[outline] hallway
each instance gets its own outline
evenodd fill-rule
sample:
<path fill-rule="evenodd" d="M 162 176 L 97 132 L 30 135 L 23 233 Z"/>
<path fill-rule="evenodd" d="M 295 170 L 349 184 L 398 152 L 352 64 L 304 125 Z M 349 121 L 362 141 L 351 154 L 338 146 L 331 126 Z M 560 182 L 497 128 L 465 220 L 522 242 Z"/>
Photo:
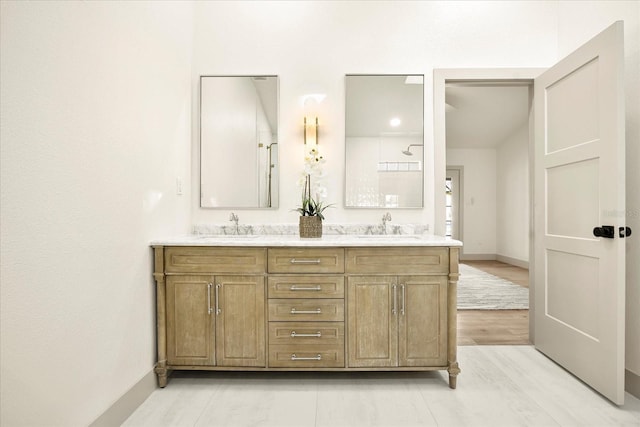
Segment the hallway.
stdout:
<path fill-rule="evenodd" d="M 462 346 L 473 345 L 524 345 L 529 344 L 529 310 L 458 310 L 458 344 Z M 528 270 L 497 261 L 463 261 L 463 263 L 512 282 L 524 287 L 529 287 Z"/>

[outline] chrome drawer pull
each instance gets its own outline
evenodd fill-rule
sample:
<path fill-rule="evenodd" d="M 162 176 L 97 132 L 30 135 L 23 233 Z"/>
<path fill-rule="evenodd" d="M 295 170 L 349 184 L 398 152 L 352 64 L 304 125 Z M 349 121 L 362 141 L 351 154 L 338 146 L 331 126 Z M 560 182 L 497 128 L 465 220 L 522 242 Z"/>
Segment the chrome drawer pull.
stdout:
<path fill-rule="evenodd" d="M 318 259 L 299 259 L 293 258 L 290 260 L 290 264 L 320 264 L 322 260 Z"/>
<path fill-rule="evenodd" d="M 322 336 L 321 332 L 319 331 L 315 333 L 308 334 L 304 334 L 296 333 L 296 331 L 292 331 L 290 335 L 290 336 L 294 338 L 297 337 L 318 337 L 318 338 Z"/>
<path fill-rule="evenodd" d="M 321 314 L 321 308 L 317 308 L 316 310 L 296 310 L 296 308 L 291 308 L 290 314 Z"/>
<path fill-rule="evenodd" d="M 318 356 L 312 357 L 297 357 L 296 354 L 292 354 L 291 356 L 291 360 L 294 361 L 313 360 L 320 361 L 322 358 L 321 354 L 316 355 Z"/>
<path fill-rule="evenodd" d="M 299 287 L 295 285 L 292 285 L 290 288 L 291 291 L 321 291 L 321 287 L 320 286 L 310 287 Z"/>

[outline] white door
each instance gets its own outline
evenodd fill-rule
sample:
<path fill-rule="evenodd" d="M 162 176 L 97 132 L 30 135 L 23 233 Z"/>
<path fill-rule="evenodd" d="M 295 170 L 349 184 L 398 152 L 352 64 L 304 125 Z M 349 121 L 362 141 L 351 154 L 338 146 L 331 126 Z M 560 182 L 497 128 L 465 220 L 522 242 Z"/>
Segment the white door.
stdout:
<path fill-rule="evenodd" d="M 624 151 L 623 22 L 617 22 L 535 79 L 535 346 L 541 351 L 616 404 L 624 404 L 625 244 L 618 227 L 624 227 L 625 195 Z M 614 238 L 594 237 L 594 227 L 613 226 Z"/>

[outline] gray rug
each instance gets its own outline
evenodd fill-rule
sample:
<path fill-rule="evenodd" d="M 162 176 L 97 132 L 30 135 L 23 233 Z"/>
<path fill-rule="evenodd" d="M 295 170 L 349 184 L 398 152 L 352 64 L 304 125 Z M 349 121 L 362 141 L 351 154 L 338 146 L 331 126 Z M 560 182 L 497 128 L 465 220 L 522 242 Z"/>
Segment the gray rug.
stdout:
<path fill-rule="evenodd" d="M 460 264 L 460 276 L 457 291 L 458 301 L 457 305 L 458 309 L 483 309 L 488 310 L 511 309 L 529 309 L 529 289 L 518 285 L 514 283 L 464 264 Z"/>

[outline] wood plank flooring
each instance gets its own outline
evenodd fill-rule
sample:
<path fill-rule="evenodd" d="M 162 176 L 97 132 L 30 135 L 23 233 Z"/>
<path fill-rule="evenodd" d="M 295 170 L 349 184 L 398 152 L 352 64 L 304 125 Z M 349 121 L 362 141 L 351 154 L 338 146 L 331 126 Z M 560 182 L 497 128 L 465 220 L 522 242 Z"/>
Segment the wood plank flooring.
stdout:
<path fill-rule="evenodd" d="M 458 313 L 458 345 L 524 345 L 529 344 L 529 310 L 460 310 Z"/>
<path fill-rule="evenodd" d="M 459 348 L 460 374 L 456 391 L 448 388 L 445 372 L 320 373 L 316 372 L 249 373 L 233 372 L 174 372 L 166 388 L 157 390 L 123 423 L 125 427 L 148 426 L 241 426 L 350 427 L 369 426 L 392 427 L 427 426 L 636 426 L 640 425 L 640 401 L 627 393 L 624 407 L 615 406 L 530 346 L 467 346 Z"/>
<path fill-rule="evenodd" d="M 529 310 L 458 310 L 458 344 L 462 346 L 467 345 L 524 345 L 529 344 Z M 497 261 L 463 261 L 461 262 L 486 272 L 505 279 L 524 287 L 529 287 L 528 270 Z"/>

